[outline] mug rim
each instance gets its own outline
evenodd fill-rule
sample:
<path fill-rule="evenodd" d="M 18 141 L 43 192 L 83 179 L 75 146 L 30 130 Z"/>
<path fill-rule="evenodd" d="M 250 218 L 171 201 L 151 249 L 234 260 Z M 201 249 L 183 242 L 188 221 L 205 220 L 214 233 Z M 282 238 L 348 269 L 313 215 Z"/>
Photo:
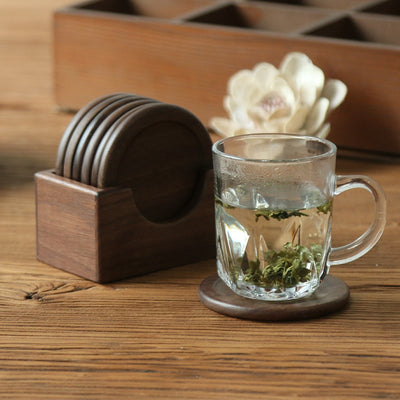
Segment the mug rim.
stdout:
<path fill-rule="evenodd" d="M 331 157 L 336 155 L 337 149 L 336 145 L 332 142 L 328 140 L 314 136 L 296 134 L 276 133 L 250 133 L 222 138 L 213 144 L 212 149 L 213 154 L 229 159 L 246 162 L 273 163 L 295 163 L 327 158 Z M 300 139 L 312 142 L 318 142 L 327 146 L 328 150 L 320 154 L 297 158 L 278 159 L 258 158 L 247 158 L 227 153 L 218 148 L 226 142 L 242 140 L 248 138 L 248 139 L 257 138 L 263 137 L 273 139 L 296 140 Z"/>

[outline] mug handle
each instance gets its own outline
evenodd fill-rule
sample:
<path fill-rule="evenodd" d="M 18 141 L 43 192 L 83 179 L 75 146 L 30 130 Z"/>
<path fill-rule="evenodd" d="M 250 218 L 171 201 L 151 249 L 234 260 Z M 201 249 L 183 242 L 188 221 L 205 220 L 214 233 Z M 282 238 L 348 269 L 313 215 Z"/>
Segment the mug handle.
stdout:
<path fill-rule="evenodd" d="M 328 260 L 328 266 L 348 263 L 362 256 L 370 250 L 379 240 L 383 232 L 386 221 L 386 201 L 384 192 L 380 185 L 375 181 L 367 176 L 357 175 L 336 175 L 336 189 L 334 195 L 336 196 L 350 189 L 359 188 L 369 191 L 373 197 L 375 202 L 375 216 L 369 228 L 358 238 L 349 244 L 331 249 Z"/>

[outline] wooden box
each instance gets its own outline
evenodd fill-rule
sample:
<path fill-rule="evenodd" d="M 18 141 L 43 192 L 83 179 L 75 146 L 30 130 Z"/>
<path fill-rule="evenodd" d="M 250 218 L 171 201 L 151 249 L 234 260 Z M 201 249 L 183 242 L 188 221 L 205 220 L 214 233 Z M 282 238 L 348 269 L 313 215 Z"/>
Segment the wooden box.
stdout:
<path fill-rule="evenodd" d="M 208 173 L 197 203 L 182 218 L 162 223 L 155 223 L 146 219 L 135 206 L 134 198 L 129 188 L 121 187 L 101 189 L 56 175 L 53 170 L 37 172 L 35 177 L 36 185 L 37 239 L 37 256 L 40 261 L 97 282 L 109 282 L 162 269 L 191 263 L 215 257 L 214 210 L 212 172 Z"/>
<path fill-rule="evenodd" d="M 228 78 L 239 69 L 252 68 L 257 62 L 266 61 L 278 65 L 285 54 L 292 51 L 304 52 L 324 71 L 327 77 L 340 79 L 347 84 L 349 92 L 345 102 L 331 115 L 332 129 L 329 138 L 341 148 L 390 155 L 396 159 L 400 154 L 400 90 L 400 7 L 399 0 L 293 0 L 247 1 L 190 0 L 92 0 L 58 10 L 54 14 L 54 65 L 56 102 L 63 109 L 76 110 L 91 99 L 108 92 L 123 91 L 136 93 L 183 106 L 193 112 L 207 125 L 211 116 L 225 116 L 222 104 Z"/>

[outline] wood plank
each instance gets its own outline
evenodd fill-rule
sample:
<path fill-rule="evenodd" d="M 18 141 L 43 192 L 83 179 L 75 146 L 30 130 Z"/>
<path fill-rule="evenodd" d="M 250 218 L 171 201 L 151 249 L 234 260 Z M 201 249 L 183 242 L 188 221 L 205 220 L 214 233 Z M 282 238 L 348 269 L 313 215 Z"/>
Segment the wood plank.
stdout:
<path fill-rule="evenodd" d="M 72 399 L 106 400 L 125 399 L 260 399 L 349 400 L 398 399 L 400 391 L 400 277 L 399 258 L 400 206 L 399 165 L 339 159 L 337 170 L 343 174 L 365 174 L 380 182 L 386 193 L 388 205 L 388 222 L 382 238 L 376 247 L 364 257 L 349 264 L 332 268 L 332 272 L 350 286 L 350 304 L 341 312 L 323 318 L 293 323 L 262 323 L 226 317 L 213 312 L 202 305 L 198 298 L 198 286 L 205 277 L 215 273 L 215 260 L 207 260 L 105 285 L 91 282 L 36 261 L 34 173 L 54 166 L 58 142 L 72 115 L 57 112 L 52 94 L 50 17 L 53 8 L 68 4 L 67 0 L 0 2 L 0 77 L 0 268 L 0 398 L 13 400 Z M 353 195 L 336 200 L 334 217 L 337 221 L 334 234 L 344 244 L 364 228 L 369 199 L 356 190 Z"/>
<path fill-rule="evenodd" d="M 128 91 L 185 107 L 197 115 L 206 126 L 213 116 L 227 116 L 222 106 L 228 78 L 241 69 L 252 69 L 257 63 L 265 61 L 278 66 L 285 55 L 293 51 L 304 52 L 323 70 L 327 78 L 340 79 L 348 85 L 348 94 L 343 104 L 328 118 L 332 123 L 332 137 L 339 146 L 352 149 L 400 155 L 400 137 L 395 127 L 400 124 L 397 108 L 400 103 L 399 91 L 392 90 L 399 78 L 400 51 L 397 35 L 400 25 L 400 20 L 395 16 L 376 15 L 353 11 L 351 3 L 340 12 L 329 7 L 320 9 L 321 17 L 299 24 L 297 13 L 308 9 L 305 5 L 296 11 L 296 23 L 289 23 L 295 10 L 275 3 L 275 10 L 284 15 L 282 24 L 278 24 L 278 15 L 268 30 L 262 22 L 260 26 L 242 10 L 252 10 L 251 15 L 259 9 L 270 16 L 270 2 L 251 3 L 246 1 L 239 4 L 232 2 L 217 2 L 219 12 L 209 12 L 179 21 L 167 18 L 152 18 L 73 8 L 58 10 L 54 16 L 54 65 L 56 101 L 63 109 L 80 108 L 88 101 L 105 93 L 120 91 Z M 310 6 L 309 16 L 316 11 Z"/>

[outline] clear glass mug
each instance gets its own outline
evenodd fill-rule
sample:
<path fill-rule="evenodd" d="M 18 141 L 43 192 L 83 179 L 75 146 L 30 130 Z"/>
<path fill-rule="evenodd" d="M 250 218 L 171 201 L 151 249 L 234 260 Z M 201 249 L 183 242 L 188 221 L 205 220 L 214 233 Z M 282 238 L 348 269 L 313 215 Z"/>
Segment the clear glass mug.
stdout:
<path fill-rule="evenodd" d="M 223 139 L 213 144 L 213 156 L 215 183 L 215 203 L 217 258 L 217 269 L 219 277 L 237 294 L 249 298 L 267 300 L 294 300 L 310 295 L 318 288 L 321 281 L 328 272 L 331 265 L 347 263 L 361 257 L 375 245 L 381 236 L 385 225 L 386 201 L 380 185 L 368 177 L 355 175 L 343 176 L 335 174 L 336 146 L 330 141 L 314 137 L 280 134 L 250 134 Z M 374 219 L 366 232 L 350 244 L 336 248 L 331 248 L 331 221 L 333 200 L 334 196 L 353 188 L 363 188 L 371 193 L 375 202 L 375 214 Z"/>

